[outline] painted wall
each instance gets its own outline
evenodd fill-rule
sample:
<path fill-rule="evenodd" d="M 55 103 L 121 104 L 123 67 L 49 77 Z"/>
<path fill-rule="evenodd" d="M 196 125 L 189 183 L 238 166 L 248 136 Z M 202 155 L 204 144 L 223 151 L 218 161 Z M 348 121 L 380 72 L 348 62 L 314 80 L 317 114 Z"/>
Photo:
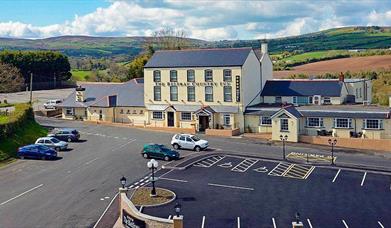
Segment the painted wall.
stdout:
<path fill-rule="evenodd" d="M 115 122 L 120 123 L 132 123 L 132 124 L 141 126 L 145 124 L 146 118 L 146 109 L 141 107 L 116 107 L 115 110 Z"/>
<path fill-rule="evenodd" d="M 267 52 L 263 54 L 260 61 L 261 61 L 261 68 L 262 86 L 262 90 L 264 86 L 265 85 L 267 80 L 269 80 L 273 79 L 273 66 L 272 61 L 268 53 Z"/>
<path fill-rule="evenodd" d="M 261 73 L 261 66 L 260 62 L 253 51 L 251 51 L 249 55 L 242 68 L 242 76 L 243 74 L 242 80 L 241 97 L 243 100 L 243 104 L 245 108 L 252 100 L 252 104 L 258 104 L 260 101 L 260 96 L 257 96 L 260 92 L 262 88 L 261 85 L 262 78 Z"/>
<path fill-rule="evenodd" d="M 289 118 L 288 121 L 288 131 L 280 131 L 280 120 L 282 120 L 278 117 L 276 117 L 272 119 L 272 140 L 277 141 L 281 141 L 280 139 L 280 135 L 284 135 L 283 136 L 287 135 L 288 137 L 287 141 L 292 142 L 298 142 L 299 131 L 300 119 Z"/>
<path fill-rule="evenodd" d="M 87 111 L 88 113 L 88 119 L 92 121 L 102 121 L 113 122 L 114 113 L 112 108 L 94 107 L 89 107 Z M 102 111 L 102 119 L 99 118 L 100 114 L 100 111 Z"/>

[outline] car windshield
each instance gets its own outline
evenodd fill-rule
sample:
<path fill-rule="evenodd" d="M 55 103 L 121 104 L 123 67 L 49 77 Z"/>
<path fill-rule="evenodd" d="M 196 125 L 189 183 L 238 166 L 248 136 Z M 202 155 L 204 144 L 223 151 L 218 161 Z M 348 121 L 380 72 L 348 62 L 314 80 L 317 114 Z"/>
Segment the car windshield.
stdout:
<path fill-rule="evenodd" d="M 72 134 L 78 134 L 77 130 L 74 130 L 73 129 Z"/>
<path fill-rule="evenodd" d="M 53 138 L 50 140 L 54 143 L 59 143 L 61 141 L 55 138 Z"/>
<path fill-rule="evenodd" d="M 198 141 L 201 139 L 196 136 L 194 136 L 190 137 L 194 140 L 193 141 L 197 142 Z"/>

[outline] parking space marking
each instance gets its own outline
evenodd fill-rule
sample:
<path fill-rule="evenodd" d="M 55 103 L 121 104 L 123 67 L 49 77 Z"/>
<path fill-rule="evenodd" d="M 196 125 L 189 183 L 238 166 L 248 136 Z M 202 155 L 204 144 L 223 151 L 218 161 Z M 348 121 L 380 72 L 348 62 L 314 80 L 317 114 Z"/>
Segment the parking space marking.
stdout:
<path fill-rule="evenodd" d="M 162 177 L 158 179 L 171 181 L 180 182 L 186 183 L 189 181 L 177 179 L 166 178 Z"/>
<path fill-rule="evenodd" d="M 28 190 L 22 193 L 18 194 L 18 195 L 7 200 L 1 203 L 0 202 L 0 206 L 7 204 L 7 203 L 16 199 L 30 192 L 43 186 L 43 184 L 41 184 Z"/>
<path fill-rule="evenodd" d="M 245 172 L 252 166 L 259 161 L 256 159 L 245 159 L 233 168 L 232 167 L 231 171 L 240 172 Z"/>
<path fill-rule="evenodd" d="M 238 189 L 245 190 L 254 191 L 254 188 L 243 187 L 237 186 L 226 185 L 218 184 L 208 183 L 209 186 L 223 187 L 227 188 Z"/>
<path fill-rule="evenodd" d="M 312 173 L 315 168 L 315 166 L 307 166 L 295 164 L 283 163 L 279 163 L 273 170 L 268 173 L 268 175 L 276 176 L 280 176 L 292 178 L 303 179 L 307 179 L 310 174 Z"/>
<path fill-rule="evenodd" d="M 361 186 L 365 185 L 364 184 L 365 179 L 367 174 L 367 172 L 365 172 L 363 176 L 363 178 L 361 182 Z"/>
<path fill-rule="evenodd" d="M 342 220 L 343 225 L 344 223 L 345 228 L 349 228 L 346 222 L 344 221 L 346 220 Z"/>
<path fill-rule="evenodd" d="M 378 220 L 378 224 L 379 224 L 381 228 L 384 228 L 383 224 L 379 221 Z"/>
<path fill-rule="evenodd" d="M 203 216 L 202 221 L 201 228 L 204 228 L 205 222 L 205 216 Z"/>
<path fill-rule="evenodd" d="M 336 174 L 333 180 L 332 179 L 333 184 L 336 180 L 341 170 L 342 169 L 339 169 Z"/>
<path fill-rule="evenodd" d="M 308 220 L 307 218 L 308 225 L 309 223 L 309 228 L 313 228 L 311 223 L 309 218 Z"/>
<path fill-rule="evenodd" d="M 268 175 L 279 176 L 283 176 L 293 165 L 294 164 L 285 163 L 281 163 L 281 162 L 271 170 L 268 174 Z"/>
<path fill-rule="evenodd" d="M 265 167 L 261 167 L 254 169 L 253 170 L 253 171 L 261 173 L 266 173 L 268 171 L 267 167 L 263 166 Z"/>
<path fill-rule="evenodd" d="M 273 227 L 276 228 L 277 228 L 276 223 L 274 218 L 272 218 Z"/>
<path fill-rule="evenodd" d="M 114 147 L 111 151 L 113 152 L 118 150 L 128 145 L 129 144 L 134 142 L 135 141 L 137 140 L 135 139 L 130 139 L 130 141 L 129 141 L 126 143 L 125 143 L 119 147 L 115 148 Z"/>
<path fill-rule="evenodd" d="M 237 227 L 240 228 L 240 217 L 237 217 Z"/>
<path fill-rule="evenodd" d="M 227 162 L 229 163 L 224 163 L 217 166 L 224 168 L 229 168 L 233 166 L 231 162 Z"/>
<path fill-rule="evenodd" d="M 215 156 L 208 158 L 204 160 L 197 162 L 194 164 L 192 165 L 198 167 L 207 168 L 211 167 L 223 159 L 226 156 Z"/>

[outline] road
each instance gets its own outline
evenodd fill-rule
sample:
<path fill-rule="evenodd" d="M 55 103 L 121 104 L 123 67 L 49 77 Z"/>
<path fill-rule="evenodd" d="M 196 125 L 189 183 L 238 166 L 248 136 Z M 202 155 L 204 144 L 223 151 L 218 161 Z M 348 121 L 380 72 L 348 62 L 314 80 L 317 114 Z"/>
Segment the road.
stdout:
<path fill-rule="evenodd" d="M 143 144 L 152 142 L 157 143 L 169 144 L 172 134 L 141 129 L 88 124 L 87 123 L 45 118 L 36 119 L 44 126 L 73 127 L 81 131 L 83 142 L 70 144 L 72 150 L 67 152 L 61 152 L 62 159 L 55 161 L 48 161 L 28 160 L 20 161 L 0 169 L 0 227 L 92 227 L 118 190 L 119 180 L 124 174 L 131 183 L 139 179 L 147 174 L 146 161 L 139 154 Z M 210 142 L 211 147 L 218 151 L 224 151 L 240 154 L 252 153 L 273 158 L 281 158 L 281 148 L 277 146 L 271 146 L 240 138 L 228 138 L 206 137 Z M 344 153 L 337 153 L 337 162 L 366 163 L 381 165 L 390 167 L 391 159 L 385 155 L 379 154 L 373 155 Z M 313 148 L 304 148 L 287 146 L 287 151 L 319 153 L 329 153 Z M 181 151 L 181 155 L 186 156 L 195 153 L 191 151 Z M 166 164 L 162 160 L 159 165 Z"/>

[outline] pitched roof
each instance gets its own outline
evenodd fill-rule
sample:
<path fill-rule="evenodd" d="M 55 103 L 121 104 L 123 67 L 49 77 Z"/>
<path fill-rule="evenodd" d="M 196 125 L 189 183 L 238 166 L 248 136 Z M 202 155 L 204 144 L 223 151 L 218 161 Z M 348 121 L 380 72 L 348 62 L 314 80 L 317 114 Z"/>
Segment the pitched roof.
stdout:
<path fill-rule="evenodd" d="M 261 93 L 261 96 L 309 96 L 318 95 L 334 97 L 340 97 L 343 84 L 337 80 L 268 80 L 265 85 Z"/>
<path fill-rule="evenodd" d="M 245 62 L 252 48 L 227 48 L 225 49 L 222 48 L 218 49 L 202 49 L 180 50 L 169 50 L 159 51 L 155 52 L 151 58 L 143 68 L 159 68 L 182 67 L 211 67 L 234 66 L 242 66 Z"/>
<path fill-rule="evenodd" d="M 96 107 L 109 107 L 116 103 L 116 106 L 131 107 L 144 107 L 144 86 L 143 81 L 134 79 L 130 81 L 125 83 L 101 83 L 103 84 L 91 83 L 84 84 L 80 85 L 85 89 L 85 102 L 76 102 L 76 91 L 73 91 L 71 95 L 66 98 L 63 103 L 58 106 L 65 107 L 87 107 L 91 106 Z M 112 97 L 116 95 L 116 98 Z"/>

